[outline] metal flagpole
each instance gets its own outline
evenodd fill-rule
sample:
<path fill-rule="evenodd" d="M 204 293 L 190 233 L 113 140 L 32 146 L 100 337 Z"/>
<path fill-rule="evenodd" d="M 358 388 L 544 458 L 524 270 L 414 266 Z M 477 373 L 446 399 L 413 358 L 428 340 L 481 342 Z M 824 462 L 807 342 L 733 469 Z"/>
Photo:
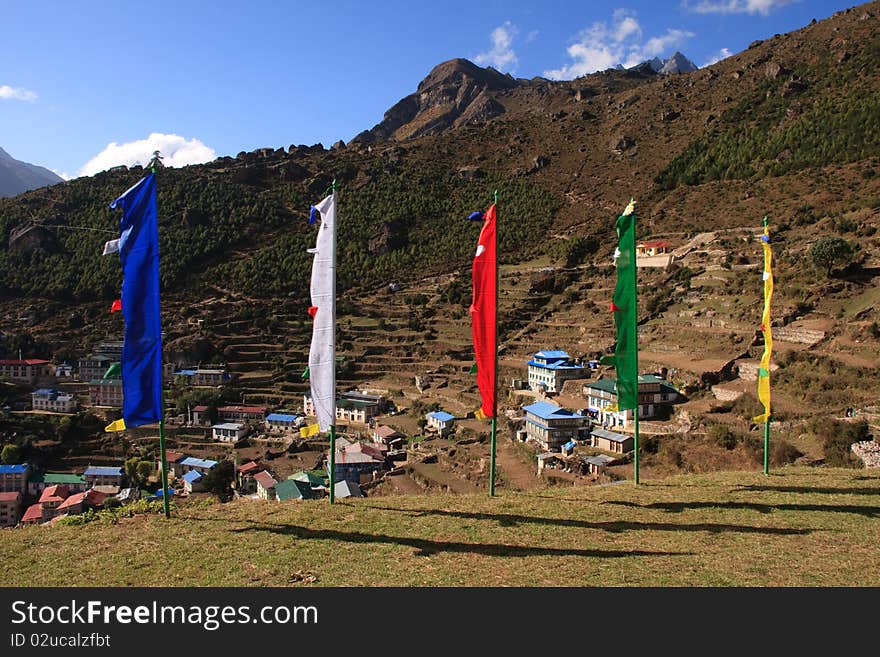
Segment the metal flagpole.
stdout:
<path fill-rule="evenodd" d="M 170 509 L 167 470 L 167 465 L 164 422 L 164 395 L 161 395 L 160 410 L 159 436 L 161 467 L 161 479 L 164 514 L 166 518 L 170 518 Z M 153 175 L 156 176 L 157 164 L 160 158 L 158 149 L 154 154 L 153 158 L 150 164 Z M 164 365 L 162 368 L 162 377 L 164 377 Z M 160 390 L 162 386 L 162 382 L 160 377 Z"/>
<path fill-rule="evenodd" d="M 498 366 L 498 310 L 499 288 L 499 278 L 497 240 L 498 228 L 498 213 L 497 206 L 498 194 L 497 189 L 494 193 L 493 203 L 495 207 L 495 218 L 496 222 L 494 239 L 495 243 L 493 250 L 495 257 L 495 322 L 495 340 L 493 382 L 493 413 L 491 421 L 490 460 L 490 496 L 495 496 L 496 445 L 497 427 L 497 411 L 498 405 L 497 400 L 498 390 L 497 386 Z"/>
<path fill-rule="evenodd" d="M 633 269 L 633 301 L 634 305 L 633 312 L 633 335 L 635 346 L 635 374 L 636 406 L 634 410 L 634 480 L 636 485 L 640 483 L 639 470 L 639 415 L 638 366 L 638 338 L 637 283 L 637 268 L 635 248 L 636 217 L 634 212 L 633 221 L 632 265 Z"/>

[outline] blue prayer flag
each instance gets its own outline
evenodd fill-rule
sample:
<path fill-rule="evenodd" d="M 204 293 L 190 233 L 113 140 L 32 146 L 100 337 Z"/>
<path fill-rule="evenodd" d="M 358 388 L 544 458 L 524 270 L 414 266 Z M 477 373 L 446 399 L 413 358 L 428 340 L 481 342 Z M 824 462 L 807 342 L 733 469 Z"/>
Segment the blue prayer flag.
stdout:
<path fill-rule="evenodd" d="M 482 221 L 484 218 L 484 213 L 479 211 L 476 211 L 471 213 L 468 217 L 469 222 L 470 221 Z"/>
<path fill-rule="evenodd" d="M 308 224 L 315 224 L 319 215 L 318 209 L 313 204 L 310 208 L 310 214 Z"/>
<path fill-rule="evenodd" d="M 160 421 L 162 417 L 162 352 L 159 283 L 159 249 L 155 175 L 150 173 L 109 205 L 112 210 L 121 205 L 123 216 L 120 221 L 120 257 L 123 270 L 122 299 L 122 311 L 125 323 L 123 348 L 121 360 L 123 391 L 123 417 L 126 427 L 135 427 Z"/>

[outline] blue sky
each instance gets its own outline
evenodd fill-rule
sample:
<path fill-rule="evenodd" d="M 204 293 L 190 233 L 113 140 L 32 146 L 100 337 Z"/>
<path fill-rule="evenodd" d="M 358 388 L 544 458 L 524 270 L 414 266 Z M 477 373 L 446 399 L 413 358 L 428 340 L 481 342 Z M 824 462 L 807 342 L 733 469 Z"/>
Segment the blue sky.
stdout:
<path fill-rule="evenodd" d="M 158 147 L 171 165 L 196 163 L 257 148 L 346 141 L 381 121 L 384 111 L 412 91 L 436 64 L 458 56 L 525 78 L 541 76 L 565 80 L 621 63 L 630 65 L 658 55 L 662 60 L 678 49 L 700 66 L 743 50 L 753 41 L 797 29 L 857 3 L 837 0 L 616 0 L 606 3 L 559 0 L 334 1 L 256 0 L 155 0 L 143 3 L 102 0 L 0 0 L 0 146 L 15 158 L 49 168 L 68 177 L 92 174 L 115 164 L 143 162 Z"/>

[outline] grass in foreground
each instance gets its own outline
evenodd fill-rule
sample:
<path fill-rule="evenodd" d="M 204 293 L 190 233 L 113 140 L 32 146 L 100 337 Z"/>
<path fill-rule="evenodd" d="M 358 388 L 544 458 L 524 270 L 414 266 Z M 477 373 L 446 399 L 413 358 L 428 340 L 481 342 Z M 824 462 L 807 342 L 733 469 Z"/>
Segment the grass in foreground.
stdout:
<path fill-rule="evenodd" d="M 786 468 L 768 475 L 734 472 L 682 476 L 642 483 L 518 493 L 499 490 L 499 495 L 385 497 L 351 501 L 277 504 L 251 500 L 180 507 L 170 521 L 153 514 L 78 526 L 31 527 L 0 533 L 0 580 L 8 586 L 504 586 L 879 586 L 880 570 L 876 568 L 876 547 L 880 540 L 880 474 L 865 470 Z"/>

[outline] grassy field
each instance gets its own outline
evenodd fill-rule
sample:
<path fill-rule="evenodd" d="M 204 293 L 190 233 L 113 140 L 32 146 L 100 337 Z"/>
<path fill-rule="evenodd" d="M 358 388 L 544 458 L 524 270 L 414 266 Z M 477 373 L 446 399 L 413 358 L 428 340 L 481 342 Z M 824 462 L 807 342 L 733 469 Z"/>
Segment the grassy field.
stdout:
<path fill-rule="evenodd" d="M 876 569 L 876 547 L 880 541 L 880 474 L 864 470 L 788 468 L 763 474 L 726 472 L 589 488 L 558 488 L 538 493 L 504 492 L 492 500 L 485 495 L 388 497 L 338 502 L 333 508 L 325 502 L 275 504 L 250 500 L 181 506 L 169 522 L 160 516 L 137 516 L 112 524 L 98 521 L 82 526 L 33 527 L 2 531 L 0 559 L 4 586 L 385 586 L 880 586 L 880 569 Z"/>

